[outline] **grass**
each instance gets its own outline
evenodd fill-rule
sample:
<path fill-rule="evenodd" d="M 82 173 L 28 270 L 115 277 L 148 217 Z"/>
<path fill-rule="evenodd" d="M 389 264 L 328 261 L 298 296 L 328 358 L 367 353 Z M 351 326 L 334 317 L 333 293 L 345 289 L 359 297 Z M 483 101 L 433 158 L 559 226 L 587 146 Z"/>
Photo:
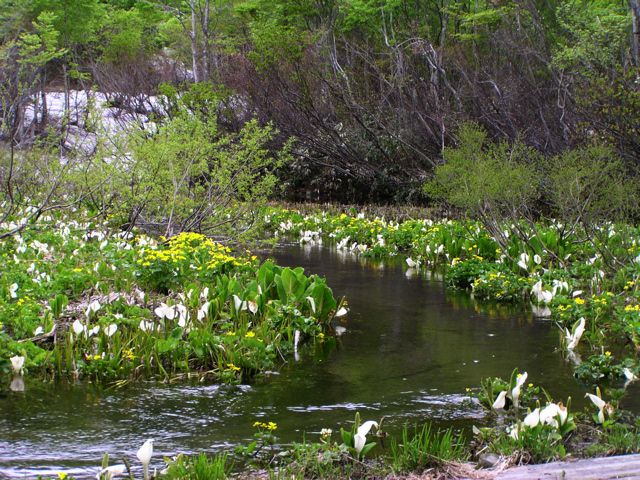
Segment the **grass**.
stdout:
<path fill-rule="evenodd" d="M 162 477 L 168 480 L 224 480 L 228 477 L 233 468 L 233 462 L 229 459 L 228 455 L 223 453 L 213 456 L 208 456 L 201 452 L 199 455 L 190 457 L 181 454 L 175 460 L 170 462 L 165 473 Z"/>
<path fill-rule="evenodd" d="M 446 463 L 454 461 L 465 461 L 468 457 L 464 439 L 461 435 L 456 435 L 452 429 L 440 430 L 435 430 L 432 424 L 426 423 L 420 428 L 415 427 L 411 435 L 407 426 L 403 427 L 400 441 L 392 439 L 390 453 L 388 457 L 388 462 L 392 470 L 398 473 L 419 472 L 429 469 L 442 467 Z"/>

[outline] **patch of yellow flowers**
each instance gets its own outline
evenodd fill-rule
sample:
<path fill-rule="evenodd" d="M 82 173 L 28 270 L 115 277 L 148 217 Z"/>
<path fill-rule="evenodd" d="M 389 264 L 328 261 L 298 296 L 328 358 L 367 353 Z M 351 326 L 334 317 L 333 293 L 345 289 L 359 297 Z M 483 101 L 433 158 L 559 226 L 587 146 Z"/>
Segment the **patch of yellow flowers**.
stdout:
<path fill-rule="evenodd" d="M 142 257 L 138 262 L 141 266 L 146 267 L 151 266 L 153 262 L 176 263 L 192 258 L 197 257 L 206 259 L 206 269 L 215 269 L 223 265 L 235 267 L 246 265 L 252 262 L 257 257 L 243 258 L 237 258 L 231 255 L 231 249 L 208 238 L 205 235 L 193 232 L 184 232 L 169 239 L 167 243 L 167 248 L 152 250 L 145 250 Z M 199 265 L 197 270 L 202 270 L 203 266 Z"/>
<path fill-rule="evenodd" d="M 274 422 L 265 422 L 255 421 L 253 425 L 254 427 L 267 430 L 269 431 L 273 431 L 277 429 L 277 424 Z"/>

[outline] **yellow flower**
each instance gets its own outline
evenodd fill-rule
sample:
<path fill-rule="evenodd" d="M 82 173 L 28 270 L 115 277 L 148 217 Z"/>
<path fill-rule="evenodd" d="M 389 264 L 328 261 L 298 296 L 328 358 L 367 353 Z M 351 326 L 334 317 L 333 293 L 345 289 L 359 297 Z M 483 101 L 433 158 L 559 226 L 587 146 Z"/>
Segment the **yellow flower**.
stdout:
<path fill-rule="evenodd" d="M 585 304 L 585 300 L 580 298 L 575 298 L 575 301 L 574 299 L 575 304 L 579 305 L 583 305 Z"/>
<path fill-rule="evenodd" d="M 610 351 L 606 351 L 605 353 L 605 357 L 606 355 L 607 357 L 611 356 L 611 352 Z"/>
<path fill-rule="evenodd" d="M 255 337 L 255 333 L 252 331 L 250 331 L 245 334 L 246 339 L 247 338 L 251 338 Z"/>
<path fill-rule="evenodd" d="M 97 354 L 93 356 L 93 360 L 100 360 L 102 357 L 99 355 Z"/>
<path fill-rule="evenodd" d="M 133 354 L 133 350 L 129 349 L 123 349 L 122 352 L 123 359 L 124 358 L 131 360 L 135 359 L 135 355 Z"/>
<path fill-rule="evenodd" d="M 63 472 L 59 472 L 58 471 L 57 476 L 60 480 L 65 480 L 67 477 L 67 473 Z"/>
<path fill-rule="evenodd" d="M 242 370 L 241 369 L 241 368 L 232 363 L 227 363 L 227 369 L 234 372 Z"/>

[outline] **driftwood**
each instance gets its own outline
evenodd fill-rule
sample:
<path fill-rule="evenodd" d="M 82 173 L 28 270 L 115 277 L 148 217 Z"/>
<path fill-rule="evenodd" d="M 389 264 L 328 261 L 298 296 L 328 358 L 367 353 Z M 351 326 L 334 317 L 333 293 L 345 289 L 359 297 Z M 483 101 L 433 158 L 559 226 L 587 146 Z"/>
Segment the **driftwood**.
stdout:
<path fill-rule="evenodd" d="M 41 345 L 39 344 L 55 343 L 56 333 L 57 329 L 57 325 L 55 322 L 50 332 L 41 334 L 28 338 L 18 340 L 18 343 L 21 343 L 30 341 L 36 344 Z"/>

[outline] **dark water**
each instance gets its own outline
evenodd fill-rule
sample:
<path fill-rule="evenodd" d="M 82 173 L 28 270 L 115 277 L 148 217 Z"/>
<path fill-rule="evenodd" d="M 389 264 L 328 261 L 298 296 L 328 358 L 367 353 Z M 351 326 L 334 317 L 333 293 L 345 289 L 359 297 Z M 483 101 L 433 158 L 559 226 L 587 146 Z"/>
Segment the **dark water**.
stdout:
<path fill-rule="evenodd" d="M 280 248 L 274 255 L 281 265 L 304 266 L 306 271 L 326 276 L 336 295 L 348 297 L 350 312 L 343 323 L 347 330 L 337 341 L 337 347 L 323 352 L 303 350 L 300 361 L 283 366 L 277 373 L 248 386 L 233 387 L 197 384 L 167 385 L 141 382 L 119 390 L 103 390 L 89 384 L 71 386 L 36 383 L 27 378 L 25 392 L 10 392 L 5 385 L 0 392 L 0 477 L 31 478 L 39 474 L 51 477 L 61 470 L 80 477 L 94 475 L 105 451 L 117 462 L 124 456 L 133 457 L 145 438 L 155 438 L 154 466 L 163 467 L 161 456 L 180 452 L 213 451 L 252 439 L 254 420 L 277 422 L 280 441 L 301 440 L 305 431 L 308 439 L 317 439 L 321 428 L 337 430 L 351 422 L 357 409 L 364 420 L 385 418 L 385 423 L 392 432 L 406 422 L 433 421 L 440 425 L 466 429 L 489 422 L 480 408 L 465 397 L 465 388 L 478 386 L 482 376 L 509 376 L 514 366 L 529 373 L 529 380 L 546 388 L 557 400 L 572 395 L 575 407 L 582 405 L 585 391 L 573 378 L 570 369 L 558 351 L 558 330 L 550 322 L 537 320 L 522 311 L 475 306 L 467 294 L 448 294 L 440 280 L 406 276 L 400 261 L 377 265 L 339 254 L 333 250 L 293 246 Z"/>

